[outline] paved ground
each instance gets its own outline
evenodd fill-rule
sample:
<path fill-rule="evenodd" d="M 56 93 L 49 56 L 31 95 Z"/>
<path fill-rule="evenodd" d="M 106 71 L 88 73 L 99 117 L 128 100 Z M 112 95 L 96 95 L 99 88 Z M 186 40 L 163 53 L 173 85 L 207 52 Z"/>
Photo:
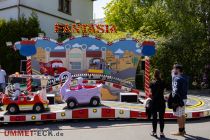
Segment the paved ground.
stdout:
<path fill-rule="evenodd" d="M 0 140 L 27 140 L 25 139 L 34 140 L 58 140 L 56 139 L 65 140 L 142 140 L 140 139 L 147 140 L 151 140 L 156 139 L 149 135 L 151 128 L 151 124 L 149 121 L 133 120 L 102 120 L 104 121 L 98 120 L 93 120 L 89 121 L 84 120 L 80 121 L 75 121 L 57 122 L 53 122 L 46 124 L 42 124 L 36 125 L 33 123 L 29 123 L 25 124 L 21 123 L 17 125 L 6 125 L 0 126 Z M 170 135 L 169 133 L 177 129 L 177 124 L 173 121 L 167 121 L 165 128 L 166 139 L 169 140 L 210 140 L 210 118 L 199 120 L 189 120 L 186 126 L 188 135 L 185 137 L 175 137 Z M 8 130 L 36 130 L 41 129 L 47 130 L 48 129 L 53 130 L 53 134 L 59 133 L 63 133 L 64 136 L 42 136 L 24 137 L 4 136 L 4 132 Z"/>

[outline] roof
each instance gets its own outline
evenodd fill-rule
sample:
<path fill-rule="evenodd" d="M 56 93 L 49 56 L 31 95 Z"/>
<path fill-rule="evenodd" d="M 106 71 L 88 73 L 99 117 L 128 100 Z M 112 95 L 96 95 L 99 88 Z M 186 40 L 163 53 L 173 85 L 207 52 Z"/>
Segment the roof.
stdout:
<path fill-rule="evenodd" d="M 50 57 L 66 57 L 66 52 L 50 52 Z"/>
<path fill-rule="evenodd" d="M 100 51 L 86 51 L 86 57 L 100 57 L 98 58 L 102 57 L 102 52 Z"/>

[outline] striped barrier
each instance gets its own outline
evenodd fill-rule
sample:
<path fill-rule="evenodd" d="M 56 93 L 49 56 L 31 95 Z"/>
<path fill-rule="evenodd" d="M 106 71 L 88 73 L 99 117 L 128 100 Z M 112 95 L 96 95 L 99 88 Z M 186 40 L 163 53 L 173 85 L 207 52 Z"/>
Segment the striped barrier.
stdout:
<path fill-rule="evenodd" d="M 101 107 L 98 107 L 94 108 L 83 108 L 71 110 L 61 110 L 43 113 L 41 114 L 34 114 L 14 115 L 8 115 L 0 116 L 0 123 L 19 122 L 24 122 L 43 121 L 50 121 L 63 120 L 82 119 L 143 119 L 141 120 L 147 119 L 146 113 L 138 110 L 134 110 L 122 108 L 117 108 Z M 210 116 L 210 109 L 206 110 L 205 110 L 197 112 L 187 112 L 186 114 L 186 118 L 189 119 L 201 118 Z M 165 119 L 176 119 L 172 112 L 166 112 L 165 115 Z"/>

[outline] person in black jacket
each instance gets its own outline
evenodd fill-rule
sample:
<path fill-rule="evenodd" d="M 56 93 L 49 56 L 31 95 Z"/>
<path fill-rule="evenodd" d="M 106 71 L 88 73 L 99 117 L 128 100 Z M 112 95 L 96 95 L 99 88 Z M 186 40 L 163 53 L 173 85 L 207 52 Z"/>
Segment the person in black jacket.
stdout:
<path fill-rule="evenodd" d="M 172 135 L 183 136 L 186 134 L 185 127 L 185 106 L 187 101 L 188 83 L 188 78 L 187 76 L 183 74 L 183 66 L 178 64 L 176 65 L 175 65 L 173 70 L 174 72 L 174 76 L 172 78 L 172 97 L 173 103 L 174 101 L 176 105 L 173 110 L 174 110 L 174 116 L 177 116 L 177 119 L 179 128 L 178 132 L 172 133 L 171 133 Z"/>
<path fill-rule="evenodd" d="M 159 116 L 160 130 L 160 137 L 165 137 L 163 132 L 164 130 L 164 117 L 166 105 L 165 106 L 164 92 L 165 86 L 163 80 L 161 78 L 160 71 L 156 69 L 154 72 L 154 80 L 151 82 L 150 87 L 151 92 L 152 106 L 152 122 L 153 130 L 151 134 L 153 136 L 157 137 L 157 133 L 156 132 L 157 128 L 157 124 L 158 120 L 157 121 L 157 116 Z"/>

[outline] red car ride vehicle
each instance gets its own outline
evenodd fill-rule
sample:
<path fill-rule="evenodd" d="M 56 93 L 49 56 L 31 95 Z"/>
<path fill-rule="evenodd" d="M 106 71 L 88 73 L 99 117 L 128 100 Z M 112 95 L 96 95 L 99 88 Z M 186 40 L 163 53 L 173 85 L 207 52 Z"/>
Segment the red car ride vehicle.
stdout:
<path fill-rule="evenodd" d="M 64 67 L 63 66 L 63 62 L 60 60 L 54 60 L 50 61 L 47 63 L 40 62 L 39 65 L 40 63 L 40 73 L 43 74 L 47 74 L 53 76 L 55 76 L 55 74 L 59 74 L 65 71 L 66 71 L 68 70 Z"/>
<path fill-rule="evenodd" d="M 21 111 L 32 111 L 36 113 L 40 113 L 47 109 L 48 107 L 49 101 L 47 99 L 43 99 L 40 94 L 36 94 L 32 96 L 29 97 L 22 93 L 22 94 L 19 95 L 16 100 L 9 96 L 5 94 L 2 99 L 2 103 L 3 103 L 4 110 L 7 110 L 9 114 L 16 114 L 20 112 Z"/>
<path fill-rule="evenodd" d="M 62 86 L 61 85 L 60 92 L 62 96 L 62 99 L 67 103 L 67 107 L 70 109 L 72 109 L 80 105 L 89 105 L 95 107 L 100 105 L 101 99 L 101 92 L 102 84 L 98 85 L 83 85 L 83 78 L 81 77 L 80 76 L 77 80 L 77 86 L 73 87 L 69 87 L 70 84 L 71 86 L 72 78 L 71 73 L 70 73 L 66 71 L 60 74 L 60 78 L 61 78 L 65 75 L 69 76 L 68 77 L 68 78 Z"/>

